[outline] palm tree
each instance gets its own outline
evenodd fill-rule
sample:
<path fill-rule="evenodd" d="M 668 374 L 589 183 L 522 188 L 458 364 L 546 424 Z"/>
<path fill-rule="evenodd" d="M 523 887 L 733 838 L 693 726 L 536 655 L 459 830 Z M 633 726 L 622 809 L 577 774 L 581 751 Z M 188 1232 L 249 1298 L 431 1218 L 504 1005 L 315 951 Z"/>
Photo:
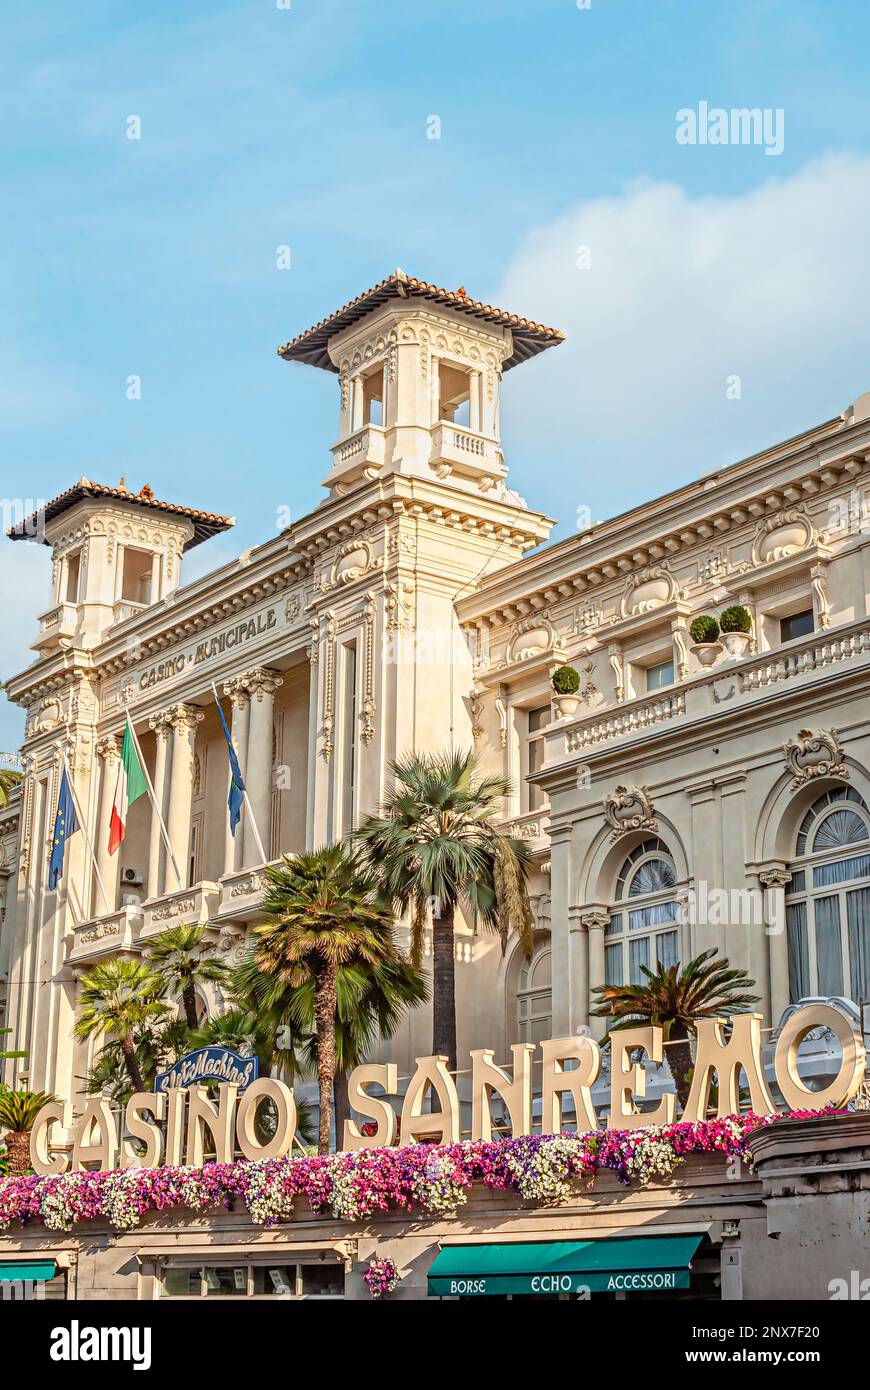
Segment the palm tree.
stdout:
<path fill-rule="evenodd" d="M 318 1152 L 329 1152 L 331 1095 L 336 1066 L 337 974 L 339 967 L 353 959 L 370 966 L 390 958 L 394 951 L 390 911 L 378 895 L 376 880 L 361 870 L 347 846 L 336 845 L 291 857 L 285 856 L 282 865 L 266 868 L 267 886 L 262 905 L 267 921 L 257 928 L 252 960 L 261 977 L 258 996 L 274 1009 L 288 987 L 293 990 L 309 982 L 313 983 L 317 1071 L 320 1102 Z"/>
<path fill-rule="evenodd" d="M 196 987 L 209 983 L 224 984 L 227 974 L 226 965 L 212 958 L 213 946 L 206 936 L 206 928 L 201 925 L 180 925 L 163 930 L 154 940 L 148 954 L 169 993 L 181 993 L 186 1022 L 189 1029 L 195 1030 L 199 1023 L 196 1010 Z"/>
<path fill-rule="evenodd" d="M 134 1030 L 134 1047 L 135 1063 L 147 1089 L 151 1089 L 157 1074 L 196 1046 L 189 1029 L 183 1020 L 167 1014 L 167 1020 L 155 1025 L 153 1020 Z M 125 1104 L 134 1091 L 125 1057 L 119 1042 L 113 1040 L 102 1048 L 83 1081 L 84 1093 L 91 1095 L 106 1095 L 114 1103 Z"/>
<path fill-rule="evenodd" d="M 592 1016 L 648 1023 L 662 1027 L 665 1042 L 670 1044 L 666 1054 L 681 1106 L 685 1107 L 690 1090 L 692 1069 L 690 1037 L 695 1032 L 694 1023 L 699 1019 L 720 1016 L 745 1009 L 759 998 L 750 992 L 755 983 L 743 970 L 730 968 L 727 959 L 712 963 L 711 958 L 716 955 L 715 949 L 709 949 L 690 961 L 682 969 L 679 962 L 667 968 L 658 962 L 654 973 L 641 966 L 646 979 L 643 984 L 626 986 L 600 985 L 593 989 L 601 1001 Z"/>
<path fill-rule="evenodd" d="M 133 1089 L 137 1091 L 146 1089 L 136 1050 L 141 1030 L 163 1021 L 170 1010 L 163 996 L 164 982 L 143 961 L 117 957 L 97 965 L 81 979 L 81 1014 L 74 1026 L 75 1036 L 84 1039 L 104 1035 L 119 1046 Z"/>
<path fill-rule="evenodd" d="M 23 778 L 23 772 L 10 768 L 0 767 L 0 809 L 8 804 L 10 793 L 19 785 Z"/>
<path fill-rule="evenodd" d="M 30 1134 L 38 1114 L 44 1105 L 55 1100 L 53 1095 L 43 1092 L 17 1091 L 5 1091 L 0 1094 L 0 1129 L 5 1130 L 5 1142 L 7 1150 L 7 1171 L 10 1176 L 19 1176 L 27 1173 L 30 1167 Z"/>
<path fill-rule="evenodd" d="M 379 879 L 385 894 L 399 912 L 412 911 L 412 963 L 419 964 L 422 955 L 423 933 L 431 907 L 433 922 L 433 1053 L 448 1056 L 450 1069 L 456 1069 L 456 1022 L 454 964 L 454 921 L 458 906 L 466 917 L 477 917 L 500 936 L 503 952 L 511 931 L 518 935 L 527 958 L 531 958 L 532 918 L 525 879 L 532 853 L 524 842 L 499 833 L 492 819 L 510 788 L 502 777 L 480 775 L 473 752 L 446 752 L 434 755 L 412 753 L 390 765 L 397 784 L 377 815 L 368 817 L 354 834 L 366 861 Z"/>
<path fill-rule="evenodd" d="M 397 953 L 392 957 L 369 965 L 353 960 L 339 968 L 337 976 L 336 1069 L 333 1085 L 333 1097 L 337 1147 L 341 1141 L 345 1120 L 351 1116 L 347 1093 L 347 1075 L 371 1053 L 379 1039 L 387 1040 L 393 1036 L 406 1010 L 428 1001 L 429 991 L 425 976 Z M 309 1069 L 316 1060 L 316 1035 L 311 1034 L 314 1006 L 313 990 L 310 983 L 301 986 L 288 1003 L 288 1016 L 296 1025 L 301 1035 L 308 1034 L 300 1044 L 302 1057 Z"/>

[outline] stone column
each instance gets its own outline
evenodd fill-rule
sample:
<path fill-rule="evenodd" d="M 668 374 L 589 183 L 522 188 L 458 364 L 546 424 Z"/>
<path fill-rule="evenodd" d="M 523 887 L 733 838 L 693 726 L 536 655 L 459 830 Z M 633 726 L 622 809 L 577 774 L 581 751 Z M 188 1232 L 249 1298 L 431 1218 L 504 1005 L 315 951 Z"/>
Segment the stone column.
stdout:
<path fill-rule="evenodd" d="M 271 857 L 271 821 L 273 745 L 273 718 L 274 692 L 284 681 L 273 671 L 262 668 L 256 668 L 244 674 L 243 680 L 250 699 L 250 713 L 245 778 L 251 809 L 261 841 L 266 860 Z M 263 858 L 249 817 L 245 826 L 244 855 L 244 868 L 260 863 Z"/>
<path fill-rule="evenodd" d="M 195 706 L 180 703 L 175 705 L 167 712 L 172 731 L 172 750 L 167 825 L 168 836 L 181 878 L 179 886 L 171 861 L 166 867 L 165 891 L 174 892 L 180 887 L 187 887 L 187 862 L 190 840 L 192 798 L 194 774 L 194 752 L 196 729 L 204 716 Z"/>
<path fill-rule="evenodd" d="M 243 678 L 237 677 L 225 681 L 222 692 L 229 697 L 231 702 L 230 732 L 243 777 L 247 788 L 248 773 L 247 764 L 247 750 L 250 714 L 250 703 L 248 693 L 243 684 Z M 225 838 L 224 873 L 228 874 L 240 870 L 243 866 L 243 856 L 245 829 L 248 818 L 247 808 L 243 806 L 240 820 L 236 828 L 235 836 L 231 833 L 228 810 L 225 803 Z M 228 764 L 227 779 L 227 797 L 229 792 L 232 774 Z"/>
<path fill-rule="evenodd" d="M 551 1009 L 553 1036 L 567 1036 L 572 1031 L 573 994 L 571 966 L 569 908 L 572 878 L 571 825 L 550 825 L 550 926 L 552 962 Z"/>
<path fill-rule="evenodd" d="M 108 910 L 103 900 L 99 882 L 94 882 L 92 911 L 96 917 L 116 910 L 118 898 L 120 851 L 110 856 L 108 849 L 110 821 L 120 756 L 120 750 L 117 738 L 111 735 L 98 740 L 95 748 L 101 764 L 99 807 L 96 833 L 94 839 L 98 872 L 108 901 Z"/>
<path fill-rule="evenodd" d="M 165 823 L 167 808 L 167 759 L 172 727 L 169 713 L 162 713 L 149 719 L 149 727 L 155 734 L 156 751 L 155 768 L 153 782 L 155 797 Z M 164 859 L 165 848 L 157 812 L 152 804 L 150 826 L 146 894 L 150 898 L 158 897 L 164 892 L 166 879 Z"/>
<path fill-rule="evenodd" d="M 480 433 L 481 423 L 480 397 L 481 375 L 480 371 L 472 371 L 469 375 L 469 429 L 476 433 Z"/>
<path fill-rule="evenodd" d="M 593 992 L 594 988 L 605 983 L 605 962 L 604 931 L 610 920 L 610 913 L 602 908 L 594 908 L 583 913 L 580 919 L 588 934 L 588 947 L 589 969 L 588 978 L 590 1027 L 595 1038 L 601 1038 L 606 1030 L 606 1020 L 602 1018 L 592 1018 L 592 1012 L 599 1002 Z"/>
<path fill-rule="evenodd" d="M 772 867 L 758 872 L 759 881 L 766 890 L 764 915 L 768 942 L 769 993 L 770 1023 L 774 1028 L 790 1001 L 788 947 L 785 917 L 784 891 L 792 875 L 783 867 Z"/>

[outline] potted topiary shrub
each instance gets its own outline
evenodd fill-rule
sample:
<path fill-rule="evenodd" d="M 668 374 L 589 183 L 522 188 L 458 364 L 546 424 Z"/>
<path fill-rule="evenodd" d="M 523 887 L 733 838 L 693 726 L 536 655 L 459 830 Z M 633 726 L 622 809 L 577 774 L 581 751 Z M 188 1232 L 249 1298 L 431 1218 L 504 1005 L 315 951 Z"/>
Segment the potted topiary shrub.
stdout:
<path fill-rule="evenodd" d="M 705 613 L 696 617 L 690 625 L 690 635 L 692 639 L 692 650 L 701 665 L 707 667 L 713 665 L 723 649 L 722 644 L 718 640 L 720 632 L 719 622 L 712 616 Z"/>
<path fill-rule="evenodd" d="M 580 685 L 580 679 L 579 674 L 575 668 L 566 665 L 556 669 L 552 676 L 552 684 L 554 692 L 554 703 L 558 718 L 567 718 L 573 715 L 580 701 L 578 693 Z"/>
<path fill-rule="evenodd" d="M 739 658 L 744 656 L 749 645 L 752 620 L 749 611 L 742 605 L 736 604 L 728 607 L 720 615 L 719 622 L 728 656 Z"/>

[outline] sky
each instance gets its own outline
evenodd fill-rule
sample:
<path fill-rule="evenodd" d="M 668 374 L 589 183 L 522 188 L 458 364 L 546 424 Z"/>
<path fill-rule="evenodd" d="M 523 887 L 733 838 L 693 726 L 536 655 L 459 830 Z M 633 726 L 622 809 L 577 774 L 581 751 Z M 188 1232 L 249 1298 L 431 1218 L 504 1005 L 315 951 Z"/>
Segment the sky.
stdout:
<path fill-rule="evenodd" d="M 277 359 L 275 348 L 400 266 L 408 273 L 566 330 L 567 342 L 505 377 L 501 434 L 513 487 L 556 521 L 555 539 L 836 415 L 870 385 L 870 256 L 870 94 L 866 78 L 870 9 L 865 0 L 529 0 L 259 0 L 15 5 L 5 0 L 0 74 L 0 497 L 4 510 L 57 495 L 84 474 L 102 483 L 150 484 L 160 497 L 236 516 L 235 530 L 194 550 L 184 568 L 187 581 L 228 560 L 318 504 L 339 414 L 334 376 Z M 0 540 L 4 677 L 29 664 L 37 615 L 50 606 L 48 550 Z M 769 119 L 758 143 L 720 142 L 706 112 L 759 107 Z M 23 716 L 0 695 L 0 752 L 18 746 Z"/>

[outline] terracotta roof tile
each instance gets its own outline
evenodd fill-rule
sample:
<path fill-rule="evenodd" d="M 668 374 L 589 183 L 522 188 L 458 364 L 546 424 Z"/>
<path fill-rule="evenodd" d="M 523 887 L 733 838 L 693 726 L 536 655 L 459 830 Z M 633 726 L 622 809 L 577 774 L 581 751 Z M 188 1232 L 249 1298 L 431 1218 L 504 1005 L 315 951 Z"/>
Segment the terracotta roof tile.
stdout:
<path fill-rule="evenodd" d="M 186 548 L 190 548 L 213 535 L 228 529 L 234 525 L 234 518 L 160 500 L 155 497 L 149 485 L 145 484 L 139 493 L 131 492 L 123 484 L 113 487 L 94 482 L 84 477 L 72 487 L 45 504 L 43 508 L 10 527 L 6 534 L 11 540 L 31 540 L 41 535 L 42 543 L 49 544 L 42 533 L 45 524 L 68 510 L 86 497 L 120 499 L 132 505 L 185 518 L 194 524 L 194 535 Z"/>
<path fill-rule="evenodd" d="M 329 358 L 327 349 L 330 339 L 355 323 L 376 308 L 393 298 L 423 298 L 447 306 L 467 315 L 512 330 L 514 353 L 504 364 L 507 369 L 564 340 L 563 332 L 471 298 L 463 287 L 456 291 L 451 291 L 411 277 L 398 270 L 315 325 L 277 349 L 278 355 L 287 360 L 297 360 L 332 371 L 338 370 Z"/>

